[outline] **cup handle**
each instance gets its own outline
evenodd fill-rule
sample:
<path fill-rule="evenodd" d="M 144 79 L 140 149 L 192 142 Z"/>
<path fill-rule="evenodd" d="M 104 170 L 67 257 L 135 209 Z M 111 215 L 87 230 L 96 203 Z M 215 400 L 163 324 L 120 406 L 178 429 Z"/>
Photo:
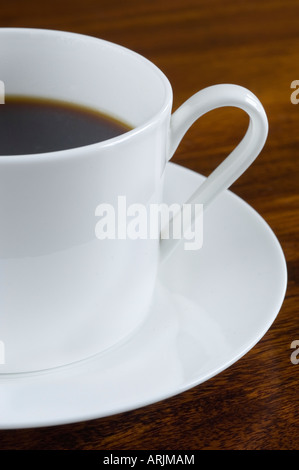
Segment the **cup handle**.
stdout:
<path fill-rule="evenodd" d="M 244 87 L 228 84 L 221 84 L 212 86 L 199 91 L 185 102 L 172 114 L 170 123 L 169 160 L 171 159 L 185 133 L 197 119 L 206 113 L 216 108 L 228 106 L 237 107 L 244 110 L 249 116 L 250 120 L 246 134 L 239 144 L 223 162 L 216 168 L 192 195 L 186 204 L 203 204 L 204 210 L 220 193 L 226 189 L 246 170 L 259 154 L 265 143 L 268 132 L 268 122 L 266 114 L 262 105 L 256 96 Z M 180 239 L 161 239 L 161 260 L 164 261 L 172 252 L 180 242 Z M 176 215 L 169 223 L 169 233 L 172 233 L 172 228 Z M 183 226 L 186 231 L 191 228 Z M 193 220 L 191 226 L 195 225 Z"/>

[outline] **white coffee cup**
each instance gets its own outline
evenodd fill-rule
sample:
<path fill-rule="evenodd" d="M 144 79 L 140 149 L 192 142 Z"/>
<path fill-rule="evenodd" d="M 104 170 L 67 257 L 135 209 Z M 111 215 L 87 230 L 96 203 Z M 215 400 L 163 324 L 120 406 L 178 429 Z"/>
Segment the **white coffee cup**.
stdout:
<path fill-rule="evenodd" d="M 95 209 L 100 203 L 116 204 L 119 196 L 125 196 L 128 204 L 139 203 L 145 206 L 161 202 L 165 167 L 185 132 L 198 117 L 212 109 L 223 106 L 234 106 L 244 109 L 250 117 L 250 124 L 244 139 L 232 153 L 210 176 L 188 202 L 201 202 L 205 206 L 239 177 L 259 154 L 265 142 L 268 128 L 267 119 L 261 103 L 250 91 L 236 85 L 218 85 L 202 90 L 189 99 L 171 116 L 172 89 L 165 75 L 153 64 L 134 52 L 103 40 L 66 32 L 32 29 L 6 29 L 0 29 L 0 79 L 4 82 L 7 95 L 21 95 L 68 101 L 95 108 L 132 125 L 133 130 L 113 139 L 79 148 L 42 154 L 0 157 L 0 339 L 5 350 L 5 360 L 0 366 L 0 373 L 30 372 L 66 365 L 104 351 L 124 340 L 137 329 L 146 317 L 154 288 L 160 256 L 167 257 L 175 247 L 177 240 L 132 240 L 128 239 L 100 240 L 95 236 Z"/>

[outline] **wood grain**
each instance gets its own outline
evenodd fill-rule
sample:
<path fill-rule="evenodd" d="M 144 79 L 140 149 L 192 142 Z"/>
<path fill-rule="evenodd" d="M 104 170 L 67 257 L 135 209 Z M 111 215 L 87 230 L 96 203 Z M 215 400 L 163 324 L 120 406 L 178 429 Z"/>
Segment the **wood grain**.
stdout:
<path fill-rule="evenodd" d="M 299 77 L 299 3 L 295 0 L 254 0 L 247 2 L 212 0 L 130 0 L 125 2 L 109 0 L 59 1 L 12 0 L 1 5 L 0 27 L 36 27 L 67 30 L 97 36 L 126 46 L 146 56 L 162 69 L 174 87 L 174 109 L 191 95 L 203 87 L 217 83 L 237 83 L 250 89 L 261 99 L 268 115 L 270 128 L 268 141 L 261 155 L 245 174 L 233 185 L 232 190 L 254 207 L 270 225 L 279 239 L 287 259 L 289 280 L 285 302 L 274 324 L 262 340 L 240 361 L 213 379 L 178 396 L 138 410 L 107 418 L 71 425 L 38 429 L 0 432 L 0 449 L 130 449 L 160 450 L 215 449 L 298 449 L 299 401 L 298 387 L 299 367 L 290 362 L 290 343 L 299 338 L 298 304 L 299 300 L 299 245 L 299 105 L 292 105 L 290 99 L 290 83 Z M 206 175 L 223 159 L 236 144 L 246 129 L 248 119 L 240 110 L 222 109 L 210 113 L 197 122 L 187 134 L 174 157 L 173 161 Z"/>

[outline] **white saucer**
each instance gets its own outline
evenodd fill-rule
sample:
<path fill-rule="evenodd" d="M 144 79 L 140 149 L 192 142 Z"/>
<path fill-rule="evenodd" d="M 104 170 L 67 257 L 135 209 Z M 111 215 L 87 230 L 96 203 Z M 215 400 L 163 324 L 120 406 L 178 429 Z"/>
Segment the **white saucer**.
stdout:
<path fill-rule="evenodd" d="M 157 287 L 148 319 L 138 332 L 125 343 L 106 353 L 82 362 L 42 373 L 8 376 L 0 378 L 0 429 L 35 427 L 62 424 L 97 418 L 137 408 L 177 394 L 211 378 L 238 360 L 256 344 L 269 328 L 279 311 L 285 294 L 287 279 L 285 259 L 279 243 L 271 230 L 262 218 L 242 200 L 227 190 L 204 215 L 204 247 L 198 251 L 184 251 L 181 245 L 169 260 L 161 267 Z M 202 180 L 202 176 L 173 164 L 168 164 L 164 202 L 184 202 Z"/>

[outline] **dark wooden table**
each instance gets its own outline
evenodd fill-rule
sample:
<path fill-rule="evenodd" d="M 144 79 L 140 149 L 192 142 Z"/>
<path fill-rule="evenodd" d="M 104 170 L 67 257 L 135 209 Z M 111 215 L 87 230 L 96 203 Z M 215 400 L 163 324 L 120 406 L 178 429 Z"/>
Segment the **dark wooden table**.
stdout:
<path fill-rule="evenodd" d="M 1 5 L 0 27 L 35 27 L 66 30 L 97 36 L 123 45 L 146 56 L 162 69 L 173 85 L 175 109 L 191 95 L 203 87 L 218 83 L 236 83 L 249 88 L 260 98 L 268 115 L 270 128 L 268 141 L 260 157 L 231 189 L 256 209 L 273 229 L 279 239 L 287 259 L 289 280 L 286 298 L 276 321 L 261 341 L 241 360 L 211 380 L 180 395 L 141 409 L 106 418 L 75 424 L 36 429 L 0 431 L 0 449 L 103 449 L 108 450 L 267 449 L 298 449 L 299 401 L 298 385 L 299 365 L 290 363 L 291 342 L 299 339 L 298 307 L 299 303 L 298 235 L 299 219 L 299 106 L 291 103 L 291 82 L 299 78 L 299 5 L 297 0 L 254 0 L 250 1 L 218 0 L 83 0 L 57 0 L 38 2 L 34 0 L 11 0 Z M 174 157 L 173 161 L 206 175 L 224 158 L 240 139 L 247 126 L 247 118 L 241 111 L 230 109 L 215 110 L 197 122 L 187 134 Z"/>

